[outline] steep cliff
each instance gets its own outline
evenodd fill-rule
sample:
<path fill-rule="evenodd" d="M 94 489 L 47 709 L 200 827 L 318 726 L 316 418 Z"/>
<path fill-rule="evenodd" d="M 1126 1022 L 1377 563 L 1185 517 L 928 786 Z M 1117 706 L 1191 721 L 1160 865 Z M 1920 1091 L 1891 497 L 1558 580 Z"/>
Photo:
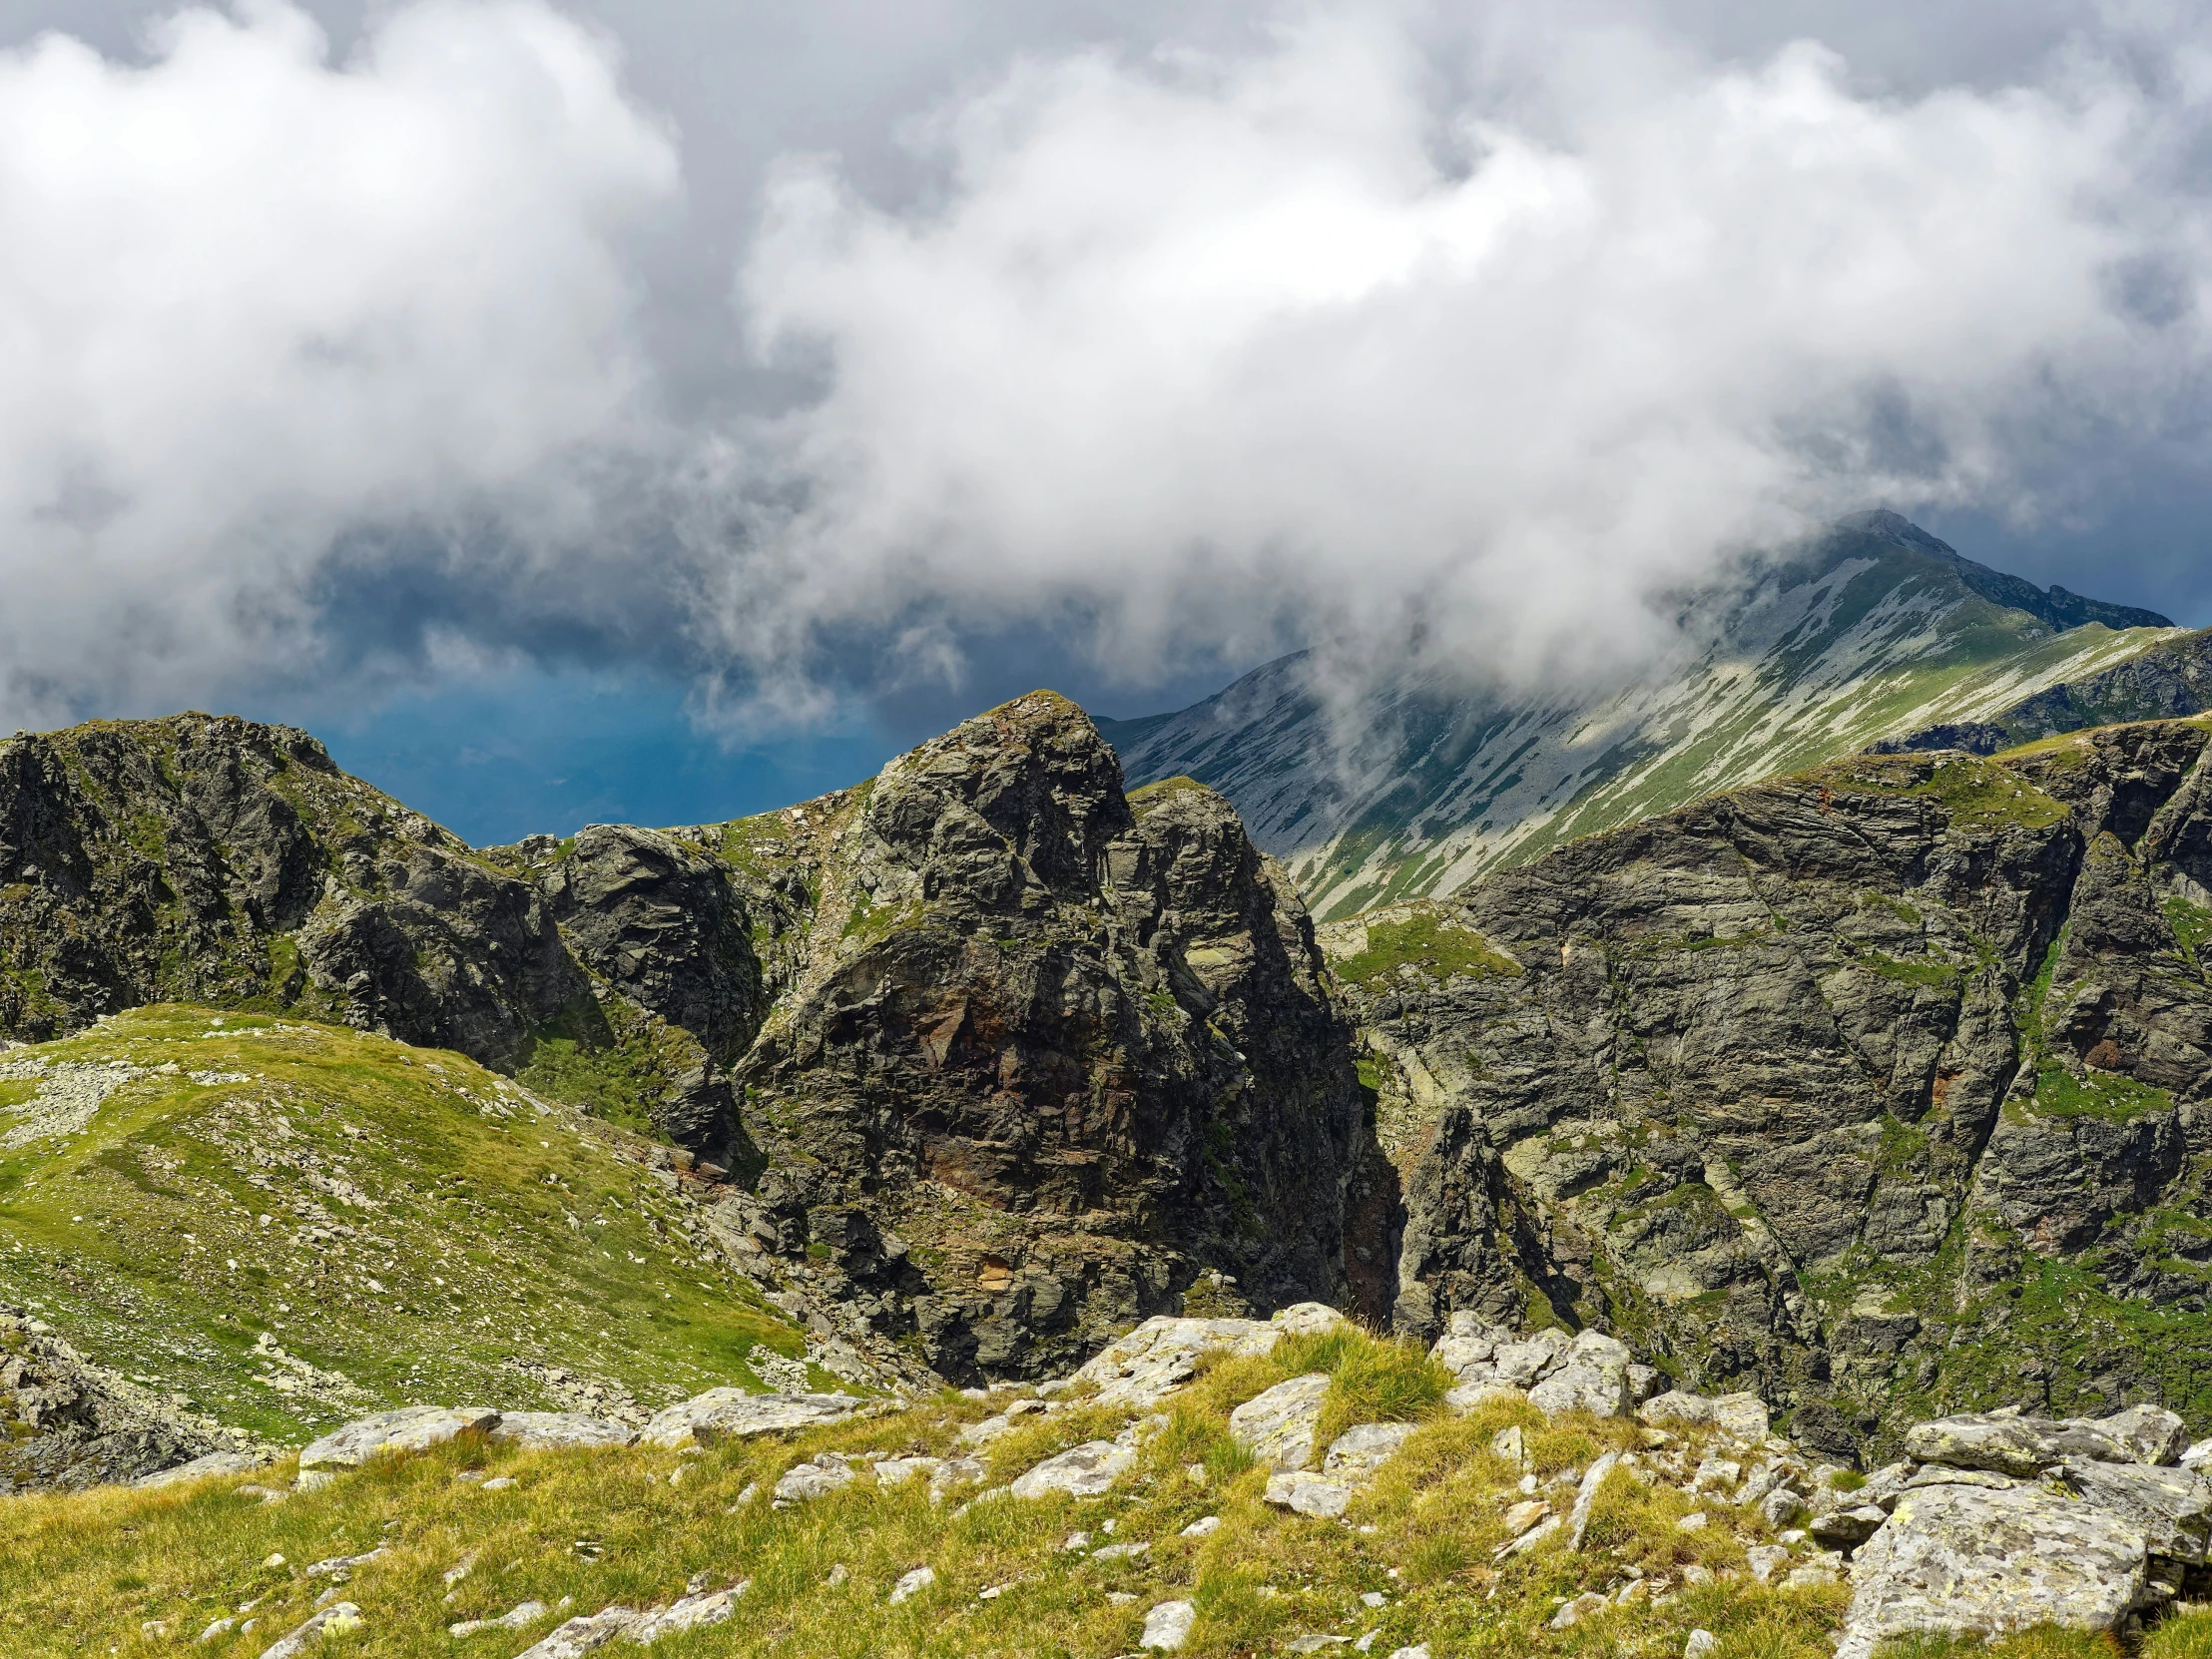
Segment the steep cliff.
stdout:
<path fill-rule="evenodd" d="M 1034 1374 L 1062 1367 L 1132 1320 L 1166 1308 L 1349 1299 L 1363 1283 L 1384 1313 L 1394 1192 L 1369 1136 L 1345 1027 L 1329 1002 L 1307 915 L 1281 868 L 1255 850 L 1225 801 L 1181 780 L 1125 798 L 1114 754 L 1072 703 L 1037 692 L 892 762 L 872 784 L 809 811 L 782 847 L 819 897 L 806 958 L 736 1071 L 751 1159 L 761 1171 L 746 1226 L 771 1250 L 812 1253 L 819 1273 L 883 1331 L 910 1331 L 945 1375 Z"/>
<path fill-rule="evenodd" d="M 2199 1415 L 2212 1406 L 2212 1216 L 2203 1155 L 2212 1149 L 2212 989 L 2197 949 L 2212 927 L 2212 812 L 2202 724 L 2170 723 L 2096 730 L 1989 761 L 1957 753 L 1861 758 L 1725 795 L 1486 877 L 1448 900 L 1397 907 L 1324 929 L 1324 942 L 1363 1029 L 1364 1071 L 1382 1096 L 1382 1136 L 1407 1182 L 1397 1319 L 1427 1333 L 1452 1309 L 1614 1324 L 1697 1383 L 1753 1386 L 1799 1407 L 1800 1429 L 1844 1452 L 1918 1411 L 2010 1401 L 2066 1409 L 2153 1395 Z"/>

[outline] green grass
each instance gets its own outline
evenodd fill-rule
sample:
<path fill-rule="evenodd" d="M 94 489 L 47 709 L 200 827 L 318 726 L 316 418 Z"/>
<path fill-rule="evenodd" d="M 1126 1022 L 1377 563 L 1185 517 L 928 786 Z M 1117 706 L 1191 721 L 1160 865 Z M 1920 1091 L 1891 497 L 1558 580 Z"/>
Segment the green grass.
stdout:
<path fill-rule="evenodd" d="M 1744 1576 L 1744 1545 L 1767 1537 L 1759 1518 L 1715 1505 L 1707 1528 L 1687 1534 L 1673 1524 L 1692 1505 L 1675 1487 L 1617 1471 L 1596 1497 L 1586 1550 L 1569 1555 L 1557 1540 L 1501 1564 L 1494 1559 L 1520 1470 L 1488 1449 L 1500 1427 L 1521 1425 L 1538 1478 L 1549 1481 L 1607 1449 L 1640 1449 L 1636 1423 L 1544 1417 L 1520 1400 L 1420 1427 L 1340 1524 L 1293 1515 L 1263 1502 L 1268 1475 L 1228 1435 L 1229 1400 L 1284 1367 L 1233 1359 L 1175 1397 L 1117 1488 L 1102 1498 L 930 1503 L 920 1482 L 885 1490 L 864 1474 L 839 1494 L 779 1512 L 763 1496 L 781 1472 L 818 1449 L 948 1452 L 960 1425 L 994 1407 L 950 1394 L 788 1440 L 756 1440 L 690 1457 L 641 1449 L 531 1454 L 468 1439 L 418 1457 L 378 1461 L 324 1489 L 266 1505 L 234 1493 L 241 1483 L 283 1484 L 285 1469 L 168 1489 L 0 1499 L 0 1650 L 26 1659 L 104 1651 L 249 1659 L 305 1616 L 322 1584 L 302 1577 L 302 1564 L 385 1544 L 389 1554 L 355 1570 L 342 1593 L 363 1609 L 363 1629 L 316 1651 L 393 1659 L 504 1658 L 541 1637 L 556 1618 L 456 1645 L 444 1625 L 569 1596 L 571 1613 L 670 1600 L 697 1574 L 717 1588 L 743 1575 L 753 1582 L 734 1621 L 654 1647 L 672 1659 L 805 1655 L 810 1659 L 1089 1659 L 1132 1652 L 1151 1604 L 1187 1596 L 1201 1614 L 1185 1653 L 1203 1659 L 1274 1653 L 1303 1632 L 1375 1636 L 1372 1653 L 1423 1641 L 1449 1659 L 1679 1654 L 1691 1628 L 1712 1629 L 1737 1659 L 1824 1659 L 1846 1600 L 1842 1588 L 1764 1588 Z M 1002 1484 L 1039 1458 L 1132 1420 L 1081 1402 L 1023 1419 L 988 1446 L 985 1486 Z M 1655 1606 L 1639 1601 L 1556 1635 L 1543 1628 L 1560 1598 L 1621 1583 L 1626 1567 L 1664 1581 L 1694 1563 L 1726 1576 Z M 1286 1352 L 1287 1365 L 1375 1356 L 1372 1338 Z M 1112 1562 L 1060 1547 L 1079 1528 L 1100 1545 L 1148 1542 L 1149 1554 Z M 197 1646 L 200 1630 L 251 1600 L 262 1624 Z M 893 1582 L 927 1564 L 937 1584 L 900 1608 L 887 1604 Z M 454 1479 L 466 1469 L 516 1477 L 498 1493 Z M 1223 1523 L 1204 1539 L 1179 1534 L 1208 1513 Z"/>
<path fill-rule="evenodd" d="M 1816 775 L 1838 788 L 1883 795 L 1932 799 L 1940 804 L 1953 829 L 2043 829 L 2062 821 L 2070 809 L 2001 765 L 1974 757 L 1946 756 L 1930 765 L 1923 756 L 1861 757 Z"/>
<path fill-rule="evenodd" d="M 802 1334 L 706 1248 L 698 1209 L 641 1139 L 535 1096 L 452 1052 L 419 1049 L 336 1027 L 167 1004 L 123 1015 L 78 1037 L 9 1053 L 9 1060 L 124 1062 L 138 1070 L 79 1133 L 0 1150 L 0 1301 L 24 1304 L 95 1360 L 192 1398 L 204 1412 L 288 1442 L 366 1410 L 426 1398 L 519 1406 L 557 1403 L 531 1366 L 555 1366 L 630 1391 L 643 1409 L 724 1382 L 756 1386 L 745 1358 L 757 1342 L 786 1355 L 804 1351 Z M 265 1339 L 332 1382 L 256 1351 Z M 0 1134 L 24 1119 L 0 1115 Z"/>
<path fill-rule="evenodd" d="M 2047 1062 L 2037 1070 L 2032 1110 L 2039 1115 L 2061 1118 L 2094 1118 L 2118 1124 L 2149 1112 L 2173 1109 L 2174 1101 L 2169 1091 L 2114 1074 L 2092 1072 L 2084 1079 L 2077 1079 L 2056 1062 Z"/>
<path fill-rule="evenodd" d="M 1462 975 L 1477 978 L 1517 976 L 1522 971 L 1518 963 L 1489 944 L 1480 934 L 1425 905 L 1405 917 L 1375 921 L 1368 924 L 1365 947 L 1335 964 L 1340 978 L 1372 990 L 1393 979 L 1401 967 L 1409 965 L 1428 978 L 1441 981 Z"/>

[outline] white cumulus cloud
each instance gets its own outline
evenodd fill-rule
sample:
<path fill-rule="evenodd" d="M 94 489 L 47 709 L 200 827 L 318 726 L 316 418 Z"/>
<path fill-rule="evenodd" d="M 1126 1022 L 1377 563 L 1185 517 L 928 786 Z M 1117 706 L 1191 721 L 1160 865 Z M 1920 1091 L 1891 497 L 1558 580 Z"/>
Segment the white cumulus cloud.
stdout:
<path fill-rule="evenodd" d="M 1282 627 L 1401 643 L 1415 622 L 1470 662 L 1508 676 L 1614 669 L 1667 641 L 1651 600 L 1845 507 L 1944 502 L 2027 510 L 2063 492 L 2076 438 L 2110 449 L 2187 413 L 2204 360 L 2205 202 L 2179 169 L 2204 110 L 2208 58 L 2193 37 L 2155 39 L 2150 79 L 2078 42 L 2027 85 L 1878 98 L 1856 88 L 1842 59 L 1809 41 L 1749 62 L 1712 62 L 1629 24 L 1552 26 L 1554 11 L 1501 7 L 1454 65 L 1423 52 L 1395 10 L 1355 6 L 1304 10 L 1247 56 L 1072 54 L 1027 60 L 914 130 L 942 185 L 915 205 L 870 202 L 826 157 L 785 162 L 741 286 L 759 349 L 823 374 L 825 391 L 762 440 L 805 499 L 731 569 L 730 638 L 757 646 L 765 621 L 958 628 L 1079 614 L 1096 649 L 1141 671 L 1197 641 L 1267 643 Z"/>
<path fill-rule="evenodd" d="M 28 722 L 92 708 L 202 698 L 315 662 L 316 580 L 334 539 L 357 527 L 487 509 L 558 521 L 563 456 L 606 444 L 651 394 L 620 240 L 678 192 L 674 139 L 624 96 L 610 45 L 535 0 L 430 0 L 388 12 L 342 63 L 304 13 L 276 0 L 227 12 L 188 7 L 156 25 L 145 63 L 119 64 L 58 33 L 0 55 L 0 712 Z"/>

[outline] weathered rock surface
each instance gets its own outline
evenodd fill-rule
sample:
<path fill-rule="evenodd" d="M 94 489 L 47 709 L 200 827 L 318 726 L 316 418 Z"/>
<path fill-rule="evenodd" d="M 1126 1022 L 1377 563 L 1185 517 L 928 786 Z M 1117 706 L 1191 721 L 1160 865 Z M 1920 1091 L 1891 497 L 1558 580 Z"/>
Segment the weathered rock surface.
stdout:
<path fill-rule="evenodd" d="M 752 1224 L 765 1249 L 791 1257 L 812 1247 L 843 1300 L 887 1336 L 910 1331 L 946 1377 L 1050 1375 L 1072 1369 L 1120 1329 L 1155 1313 L 1231 1312 L 1316 1299 L 1386 1309 L 1395 1212 L 1394 1178 L 1374 1152 L 1344 1025 L 1329 999 L 1307 916 L 1283 870 L 1255 850 L 1227 804 L 1200 787 L 1175 782 L 1126 798 L 1113 752 L 1074 705 L 1040 692 L 993 711 L 891 763 L 869 787 L 823 804 L 828 830 L 789 855 L 819 899 L 803 959 L 750 1050 L 734 1065 L 747 1137 L 764 1159 Z"/>
<path fill-rule="evenodd" d="M 1319 1422 L 1332 1380 L 1328 1373 L 1298 1377 L 1266 1389 L 1230 1412 L 1230 1425 L 1233 1435 L 1260 1463 L 1284 1473 L 1307 1468 L 1316 1460 Z"/>
<path fill-rule="evenodd" d="M 579 1413 L 536 1411 L 504 1411 L 489 1432 L 494 1440 L 518 1444 L 529 1449 L 626 1446 L 637 1441 L 640 1432 L 632 1427 Z"/>
<path fill-rule="evenodd" d="M 1761 1394 L 1800 1439 L 1835 1458 L 1888 1449 L 1907 1422 L 1964 1406 L 2015 1404 L 2036 1415 L 2105 1414 L 2132 1399 L 2187 1397 L 2212 1365 L 2212 1320 L 2168 1327 L 2151 1354 L 2124 1310 L 2147 1303 L 2189 1323 L 2212 1314 L 2212 986 L 2198 944 L 2212 941 L 2212 780 L 2204 725 L 2177 723 L 2095 729 L 1995 763 L 1954 753 L 1863 757 L 1735 792 L 1487 875 L 1449 899 L 1380 911 L 1320 930 L 1379 1083 L 1378 1133 L 1401 1173 L 1407 1206 L 1394 1309 L 1400 1329 L 1451 1343 L 1451 1315 L 1474 1315 L 1448 1365 L 1524 1388 L 1531 1359 L 1475 1332 L 1558 1321 L 1612 1325 L 1690 1389 Z M 2077 1264 L 2089 1278 L 2062 1306 L 2018 1295 L 2031 1256 Z M 1958 1253 L 1948 1276 L 1921 1273 L 1947 1247 Z"/>
<path fill-rule="evenodd" d="M 253 1435 L 191 1410 L 180 1399 L 132 1382 L 117 1372 L 97 1365 L 24 1311 L 0 1309 L 0 1494 L 19 1489 L 70 1489 L 120 1481 L 156 1482 L 172 1470 L 178 1479 L 257 1466 L 276 1455 Z"/>
<path fill-rule="evenodd" d="M 500 1425 L 501 1413 L 487 1408 L 420 1405 L 397 1408 L 354 1420 L 309 1443 L 298 1455 L 301 1470 L 355 1468 L 377 1455 L 418 1452 L 449 1441 L 466 1432 L 491 1433 Z"/>
<path fill-rule="evenodd" d="M 2143 1592 L 2148 1557 L 2142 1533 L 2117 1518 L 2034 1484 L 1999 1490 L 1943 1484 L 1914 1491 L 1901 1498 L 1888 1523 L 1860 1548 L 1853 1566 L 1854 1596 L 1841 1655 L 1863 1655 L 1890 1637 L 1932 1630 L 1991 1635 L 2047 1623 L 2092 1630 L 2113 1629 L 2134 1609 Z"/>
<path fill-rule="evenodd" d="M 1072 1382 L 1096 1383 L 1100 1404 L 1150 1406 L 1194 1377 L 1200 1357 L 1212 1353 L 1265 1357 L 1287 1331 L 1325 1328 L 1343 1317 L 1319 1304 L 1303 1304 L 1281 1311 L 1270 1321 L 1181 1318 L 1157 1315 L 1110 1343 L 1073 1374 Z"/>
<path fill-rule="evenodd" d="M 1088 1441 L 1041 1461 L 1013 1481 L 1008 1489 L 1015 1498 L 1037 1498 L 1055 1492 L 1081 1497 L 1095 1497 L 1107 1491 L 1136 1458 L 1133 1435 L 1121 1439 Z"/>
<path fill-rule="evenodd" d="M 787 1432 L 841 1419 L 862 1405 L 858 1397 L 842 1394 L 756 1394 L 734 1387 L 718 1387 L 668 1407 L 655 1415 L 638 1435 L 639 1443 L 670 1450 L 695 1445 L 706 1447 L 765 1433 Z"/>

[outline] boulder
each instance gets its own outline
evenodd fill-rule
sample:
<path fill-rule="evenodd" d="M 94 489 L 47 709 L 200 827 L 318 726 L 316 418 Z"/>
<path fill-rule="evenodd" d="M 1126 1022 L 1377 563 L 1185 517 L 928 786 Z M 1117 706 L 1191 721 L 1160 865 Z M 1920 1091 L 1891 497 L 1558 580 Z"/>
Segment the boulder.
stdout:
<path fill-rule="evenodd" d="M 482 1407 L 408 1406 L 382 1412 L 350 1422 L 308 1444 L 299 1455 L 301 1470 L 357 1467 L 375 1454 L 419 1451 L 450 1441 L 465 1432 L 496 1430 L 502 1413 Z"/>
<path fill-rule="evenodd" d="M 1331 1382 L 1329 1374 L 1314 1373 L 1279 1383 L 1235 1408 L 1229 1418 L 1232 1434 L 1263 1463 L 1281 1472 L 1309 1468 L 1316 1456 L 1318 1426 Z"/>
<path fill-rule="evenodd" d="M 1058 1491 L 1080 1497 L 1103 1495 L 1135 1458 L 1135 1444 L 1094 1439 L 1039 1462 L 1011 1483 L 1010 1494 L 1020 1498 L 1036 1498 Z"/>
<path fill-rule="evenodd" d="M 785 1507 L 830 1495 L 842 1489 L 853 1481 L 854 1473 L 847 1458 L 835 1453 L 823 1453 L 813 1460 L 796 1465 L 779 1479 L 774 1488 L 775 1507 Z"/>
<path fill-rule="evenodd" d="M 1353 1484 L 1311 1473 L 1290 1470 L 1270 1476 L 1264 1495 L 1267 1502 L 1302 1514 L 1331 1519 L 1341 1518 L 1356 1493 Z"/>
<path fill-rule="evenodd" d="M 2212 1487 L 2193 1471 L 2177 1467 L 2067 1459 L 2054 1470 L 2058 1479 L 2091 1506 L 2132 1526 L 2143 1534 L 2150 1554 L 2190 1564 L 2204 1564 L 2212 1537 Z"/>
<path fill-rule="evenodd" d="M 2159 1406 L 2140 1404 L 2096 1420 L 2095 1426 L 2128 1451 L 2134 1462 L 2149 1465 L 2171 1465 L 2179 1463 L 2189 1443 L 2183 1418 Z"/>
<path fill-rule="evenodd" d="M 1326 1477 L 1359 1484 L 1366 1482 L 1399 1449 L 1416 1427 L 1410 1423 L 1367 1423 L 1356 1425 L 1332 1442 L 1325 1456 L 1322 1472 Z"/>
<path fill-rule="evenodd" d="M 1924 1632 L 1990 1637 L 2044 1623 L 2094 1631 L 2112 1630 L 2128 1615 L 2144 1592 L 2148 1553 L 2142 1532 L 2120 1519 L 2037 1483 L 2003 1488 L 1946 1484 L 1910 1490 L 1899 1499 L 1888 1521 L 1858 1551 L 1853 1570 L 1855 1590 L 1838 1659 L 1867 1659 L 1884 1640 Z"/>
<path fill-rule="evenodd" d="M 1148 1611 L 1139 1645 L 1141 1650 L 1176 1651 L 1184 1646 L 1196 1622 L 1197 1610 L 1194 1603 L 1188 1600 L 1172 1600 L 1155 1605 Z"/>
<path fill-rule="evenodd" d="M 1712 1426 L 1741 1440 L 1763 1440 L 1769 1432 L 1770 1417 L 1766 1404 L 1756 1393 L 1741 1392 L 1718 1396 L 1708 1396 L 1682 1390 L 1669 1390 L 1644 1401 L 1636 1410 L 1637 1418 L 1652 1425 L 1673 1421 Z"/>
<path fill-rule="evenodd" d="M 1577 1410 L 1604 1417 L 1619 1416 L 1627 1408 L 1628 1396 L 1625 1368 L 1609 1372 L 1594 1367 L 1570 1364 L 1555 1370 L 1528 1389 L 1528 1400 L 1548 1417 Z"/>
<path fill-rule="evenodd" d="M 1096 1383 L 1098 1404 L 1148 1408 L 1191 1380 L 1201 1357 L 1212 1352 L 1264 1358 L 1285 1332 L 1272 1322 L 1225 1319 L 1195 1319 L 1161 1316 L 1149 1319 L 1109 1345 L 1073 1374 L 1071 1382 Z"/>
<path fill-rule="evenodd" d="M 639 1434 L 639 1443 L 666 1450 L 696 1445 L 705 1447 L 764 1433 L 792 1431 L 834 1421 L 851 1414 L 863 1401 L 852 1395 L 813 1393 L 800 1394 L 752 1393 L 736 1387 L 716 1387 L 658 1412 Z"/>
<path fill-rule="evenodd" d="M 636 1629 L 643 1617 L 635 1609 L 619 1606 L 611 1606 L 596 1614 L 578 1616 L 569 1619 L 518 1655 L 515 1659 L 582 1659 L 583 1655 L 595 1652 Z"/>
<path fill-rule="evenodd" d="M 190 1480 L 251 1471 L 268 1465 L 270 1459 L 256 1452 L 240 1450 L 217 1450 L 131 1481 L 132 1485 L 139 1488 L 158 1488 Z"/>
<path fill-rule="evenodd" d="M 1499 1344 L 1491 1361 L 1492 1375 L 1487 1378 L 1466 1378 L 1462 1381 L 1491 1381 L 1510 1386 L 1526 1388 L 1555 1367 L 1570 1346 L 1570 1340 L 1564 1332 L 1553 1328 L 1538 1332 L 1529 1337 Z"/>
<path fill-rule="evenodd" d="M 514 1444 L 526 1449 L 596 1448 L 629 1446 L 639 1438 L 638 1431 L 625 1425 L 581 1413 L 534 1411 L 504 1411 L 489 1435 L 494 1441 Z"/>
<path fill-rule="evenodd" d="M 663 1636 L 679 1634 L 729 1621 L 734 1615 L 736 1602 L 750 1591 L 752 1580 L 746 1579 L 724 1590 L 692 1594 L 667 1605 L 648 1609 L 623 1636 L 628 1643 L 649 1646 Z"/>
<path fill-rule="evenodd" d="M 2101 1423 L 2085 1419 L 2049 1419 L 2001 1412 L 1960 1414 L 1918 1424 L 1906 1431 L 1906 1454 L 1922 1462 L 1989 1470 L 2016 1477 L 2032 1477 L 2065 1461 L 2135 1462 L 2136 1437 L 2108 1432 Z"/>

